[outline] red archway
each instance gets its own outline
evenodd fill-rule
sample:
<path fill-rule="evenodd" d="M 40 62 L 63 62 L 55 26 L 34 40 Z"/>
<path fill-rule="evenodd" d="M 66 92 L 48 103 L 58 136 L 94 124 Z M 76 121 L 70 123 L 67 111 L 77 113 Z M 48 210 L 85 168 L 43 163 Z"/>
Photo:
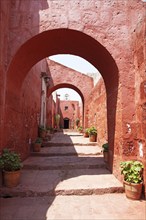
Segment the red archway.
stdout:
<path fill-rule="evenodd" d="M 82 125 L 84 125 L 84 96 L 80 90 L 75 86 L 71 84 L 67 83 L 60 83 L 62 84 L 58 84 L 52 87 L 48 90 L 47 96 L 49 97 L 51 94 L 53 92 L 58 89 L 63 88 L 68 88 L 72 89 L 77 92 L 80 96 L 82 101 Z"/>
<path fill-rule="evenodd" d="M 98 69 L 102 76 L 104 80 L 107 93 L 107 104 L 108 134 L 110 149 L 110 166 L 112 170 L 114 150 L 115 123 L 116 109 L 117 98 L 118 88 L 118 69 L 116 64 L 110 53 L 108 52 L 106 48 L 97 41 L 91 37 L 79 31 L 68 29 L 55 29 L 53 30 L 46 31 L 35 36 L 22 45 L 17 52 L 14 57 L 9 67 L 7 76 L 6 95 L 6 108 L 7 110 L 13 106 L 14 109 L 19 101 L 19 92 L 21 88 L 23 81 L 31 68 L 35 64 L 42 59 L 49 56 L 62 53 L 63 54 L 71 54 L 76 55 L 82 57 L 88 61 Z"/>

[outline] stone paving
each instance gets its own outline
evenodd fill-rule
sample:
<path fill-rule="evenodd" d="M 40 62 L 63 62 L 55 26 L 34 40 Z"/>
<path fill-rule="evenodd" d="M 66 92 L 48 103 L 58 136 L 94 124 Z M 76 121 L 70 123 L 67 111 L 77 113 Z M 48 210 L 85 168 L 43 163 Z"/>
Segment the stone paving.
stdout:
<path fill-rule="evenodd" d="M 146 220 L 146 203 L 144 200 L 134 201 L 127 199 L 124 193 L 123 186 L 108 170 L 102 156 L 101 149 L 95 142 L 93 145 L 89 143 L 89 139 L 76 132 L 58 132 L 60 133 L 55 133 L 51 140 L 47 143 L 46 147 L 41 148 L 41 153 L 32 153 L 30 157 L 24 161 L 24 167 L 22 171 L 21 183 L 16 187 L 12 189 L 4 187 L 0 188 L 0 220 L 48 220 L 71 219 L 82 220 L 86 219 L 115 220 Z"/>

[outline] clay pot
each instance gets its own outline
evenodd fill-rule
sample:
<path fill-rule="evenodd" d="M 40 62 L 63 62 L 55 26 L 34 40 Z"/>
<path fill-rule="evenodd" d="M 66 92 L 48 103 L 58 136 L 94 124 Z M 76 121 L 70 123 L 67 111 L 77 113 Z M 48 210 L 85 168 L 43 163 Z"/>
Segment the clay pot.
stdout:
<path fill-rule="evenodd" d="M 40 130 L 40 135 L 38 135 L 42 138 L 45 138 L 46 136 L 46 132 L 47 131 L 43 130 L 41 132 Z"/>
<path fill-rule="evenodd" d="M 41 143 L 34 143 L 33 147 L 33 151 L 36 152 L 40 152 L 41 148 Z"/>
<path fill-rule="evenodd" d="M 89 136 L 88 132 L 85 132 L 84 135 L 84 137 L 89 137 Z"/>
<path fill-rule="evenodd" d="M 108 162 L 108 151 L 103 151 L 104 159 L 105 162 Z"/>
<path fill-rule="evenodd" d="M 89 135 L 89 141 L 92 142 L 96 142 L 97 136 L 98 135 L 91 135 L 93 134 Z"/>
<path fill-rule="evenodd" d="M 9 188 L 16 187 L 20 182 L 20 177 L 21 171 L 19 170 L 15 171 L 3 171 L 3 180 L 4 186 L 9 187 Z"/>
<path fill-rule="evenodd" d="M 127 198 L 135 200 L 139 200 L 141 196 L 142 190 L 142 183 L 137 184 L 133 183 L 130 183 L 125 181 L 123 182 L 124 186 L 126 195 Z"/>

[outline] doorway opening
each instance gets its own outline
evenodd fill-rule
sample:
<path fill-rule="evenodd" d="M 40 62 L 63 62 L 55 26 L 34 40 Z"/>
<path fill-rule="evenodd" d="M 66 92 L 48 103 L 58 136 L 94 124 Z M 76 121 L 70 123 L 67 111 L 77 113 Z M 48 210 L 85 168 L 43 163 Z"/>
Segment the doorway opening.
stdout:
<path fill-rule="evenodd" d="M 69 129 L 69 118 L 64 118 L 64 129 Z"/>

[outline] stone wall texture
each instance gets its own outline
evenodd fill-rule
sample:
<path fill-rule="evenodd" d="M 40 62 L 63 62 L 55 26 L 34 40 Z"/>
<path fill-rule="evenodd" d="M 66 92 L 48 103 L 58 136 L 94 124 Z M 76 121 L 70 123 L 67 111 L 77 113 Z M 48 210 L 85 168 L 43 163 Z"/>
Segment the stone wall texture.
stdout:
<path fill-rule="evenodd" d="M 23 158 L 27 156 L 28 152 L 28 148 L 27 140 L 35 135 L 36 129 L 30 128 L 30 132 L 26 131 L 25 125 L 36 124 L 36 116 L 39 110 L 39 75 L 41 71 L 45 71 L 50 74 L 47 65 L 45 69 L 43 59 L 51 55 L 60 54 L 71 54 L 80 56 L 87 60 L 97 68 L 101 74 L 103 78 L 106 91 L 106 104 L 104 110 L 107 114 L 107 124 L 108 140 L 110 147 L 109 169 L 120 179 L 119 161 L 123 160 L 136 159 L 143 161 L 146 170 L 146 163 L 144 159 L 146 155 L 146 122 L 145 118 L 146 110 L 146 96 L 145 55 L 145 45 L 144 41 L 145 35 L 145 3 L 140 0 L 103 0 L 78 0 L 72 1 L 60 0 L 31 0 L 27 1 L 21 0 L 0 0 L 1 20 L 0 27 L 1 31 L 0 44 L 0 114 L 0 149 L 7 145 L 22 152 Z M 11 143 L 11 128 L 13 128 L 13 135 L 16 139 Z M 90 118 L 97 117 L 93 111 Z M 84 111 L 88 110 L 85 102 Z M 101 133 L 104 134 L 106 126 Z M 24 101 L 24 111 L 22 107 Z M 28 115 L 32 116 L 30 120 Z M 96 106 L 97 112 L 99 107 Z M 17 134 L 20 137 L 16 138 Z M 25 124 L 25 118 L 27 119 Z"/>

